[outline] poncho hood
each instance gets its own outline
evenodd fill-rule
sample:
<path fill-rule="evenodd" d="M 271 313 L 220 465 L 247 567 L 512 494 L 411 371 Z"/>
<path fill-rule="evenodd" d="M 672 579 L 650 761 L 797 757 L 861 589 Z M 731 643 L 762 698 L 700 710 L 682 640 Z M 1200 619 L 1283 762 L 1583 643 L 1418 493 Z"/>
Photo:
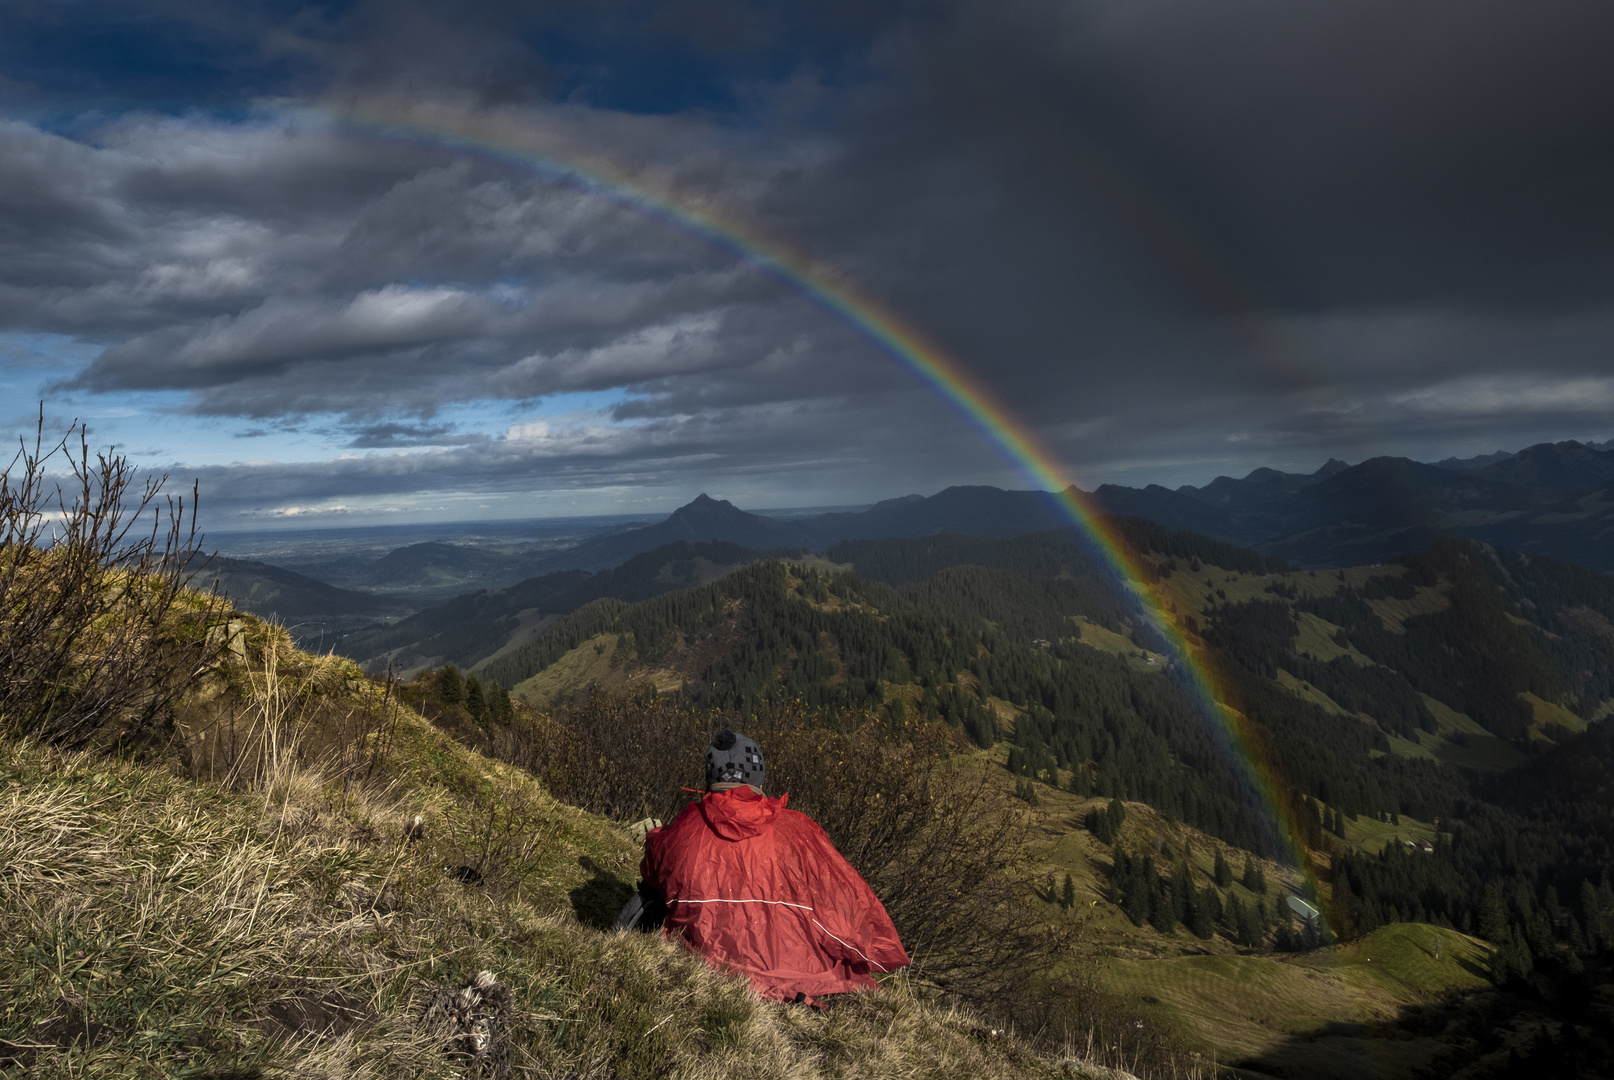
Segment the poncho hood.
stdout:
<path fill-rule="evenodd" d="M 787 807 L 789 793 L 776 798 L 764 797 L 748 787 L 738 787 L 729 790 L 706 794 L 699 803 L 700 811 L 713 831 L 725 840 L 738 841 L 757 836 L 771 828 L 778 815 Z"/>

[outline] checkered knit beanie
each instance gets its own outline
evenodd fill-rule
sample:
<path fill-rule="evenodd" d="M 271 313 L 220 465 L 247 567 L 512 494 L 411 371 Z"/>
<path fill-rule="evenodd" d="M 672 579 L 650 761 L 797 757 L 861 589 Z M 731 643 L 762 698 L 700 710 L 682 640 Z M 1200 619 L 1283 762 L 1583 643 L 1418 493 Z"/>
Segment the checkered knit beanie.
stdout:
<path fill-rule="evenodd" d="M 706 754 L 705 773 L 707 787 L 726 782 L 751 784 L 759 789 L 764 788 L 765 768 L 760 748 L 749 738 L 725 728 L 715 736 Z"/>

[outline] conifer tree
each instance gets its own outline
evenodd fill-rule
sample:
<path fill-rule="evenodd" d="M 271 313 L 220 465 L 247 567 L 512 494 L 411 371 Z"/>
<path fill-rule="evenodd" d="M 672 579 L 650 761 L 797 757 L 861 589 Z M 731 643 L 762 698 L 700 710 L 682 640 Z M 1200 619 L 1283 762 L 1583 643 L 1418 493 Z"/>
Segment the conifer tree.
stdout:
<path fill-rule="evenodd" d="M 1480 903 L 1478 925 L 1479 936 L 1498 946 L 1505 944 L 1509 937 L 1509 929 L 1506 905 L 1500 889 L 1494 882 L 1485 886 Z"/>
<path fill-rule="evenodd" d="M 1071 792 L 1079 797 L 1086 798 L 1090 796 L 1092 787 L 1090 772 L 1085 763 L 1078 763 L 1073 766 L 1070 787 Z"/>
<path fill-rule="evenodd" d="M 1188 922 L 1196 906 L 1197 894 L 1192 881 L 1192 872 L 1186 863 L 1179 861 L 1173 870 L 1170 886 L 1173 911 L 1177 922 Z"/>
<path fill-rule="evenodd" d="M 1228 899 L 1224 909 L 1224 917 L 1232 932 L 1230 936 L 1234 941 L 1243 944 L 1242 936 L 1243 924 L 1246 917 L 1246 907 L 1238 895 L 1232 895 Z"/>
<path fill-rule="evenodd" d="M 513 706 L 508 690 L 498 683 L 490 683 L 490 708 L 495 719 L 502 723 L 508 722 L 513 716 Z"/>
<path fill-rule="evenodd" d="M 1071 874 L 1067 872 L 1065 876 L 1063 890 L 1061 899 L 1063 907 L 1067 909 L 1073 908 L 1075 904 L 1075 891 L 1074 882 Z"/>
<path fill-rule="evenodd" d="M 1149 921 L 1153 913 L 1151 904 L 1152 892 L 1147 886 L 1146 882 L 1134 878 L 1133 885 L 1125 899 L 1124 911 L 1135 926 L 1141 926 L 1145 921 Z"/>
<path fill-rule="evenodd" d="M 487 711 L 487 704 L 481 683 L 476 677 L 472 676 L 466 680 L 466 707 L 473 719 L 480 722 Z"/>
<path fill-rule="evenodd" d="M 452 663 L 444 667 L 439 676 L 439 690 L 441 698 L 445 704 L 460 704 L 464 699 L 464 682 L 458 670 Z"/>
<path fill-rule="evenodd" d="M 1163 889 L 1158 875 L 1148 872 L 1145 876 L 1145 882 L 1150 894 L 1150 923 L 1155 929 L 1164 934 L 1172 933 L 1179 921 L 1178 910 L 1173 893 Z"/>
<path fill-rule="evenodd" d="M 1202 891 L 1191 891 L 1189 908 L 1186 921 L 1191 933 L 1203 940 L 1207 940 L 1212 936 L 1214 925 L 1211 909 L 1208 902 L 1207 892 L 1214 895 L 1214 890 L 1207 889 Z"/>
<path fill-rule="evenodd" d="M 1582 881 L 1580 896 L 1581 918 L 1585 928 L 1585 938 L 1589 948 L 1595 950 L 1605 947 L 1608 940 L 1604 927 L 1605 923 L 1598 891 L 1589 878 Z"/>
<path fill-rule="evenodd" d="M 1119 797 L 1114 797 L 1110 802 L 1105 812 L 1108 832 L 1112 837 L 1117 836 L 1127 816 L 1126 808 Z"/>
<path fill-rule="evenodd" d="M 1263 871 L 1254 863 L 1253 856 L 1247 855 L 1241 881 L 1244 887 L 1250 891 L 1259 895 L 1266 893 L 1266 884 Z"/>
<path fill-rule="evenodd" d="M 1213 873 L 1214 881 L 1219 888 L 1227 888 L 1232 884 L 1233 878 L 1231 867 L 1219 849 L 1215 858 Z"/>
<path fill-rule="evenodd" d="M 1264 933 L 1261 914 L 1255 905 L 1246 905 L 1235 897 L 1238 907 L 1233 908 L 1233 901 L 1229 905 L 1228 920 L 1234 927 L 1238 942 L 1246 947 L 1258 948 L 1263 944 Z"/>

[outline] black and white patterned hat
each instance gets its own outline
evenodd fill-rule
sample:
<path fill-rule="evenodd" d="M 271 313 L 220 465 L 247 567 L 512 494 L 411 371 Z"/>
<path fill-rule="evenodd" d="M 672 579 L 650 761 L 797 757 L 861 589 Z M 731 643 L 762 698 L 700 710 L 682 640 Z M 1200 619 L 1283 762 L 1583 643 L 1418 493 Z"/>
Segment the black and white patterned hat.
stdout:
<path fill-rule="evenodd" d="M 706 754 L 705 767 L 706 784 L 708 788 L 720 783 L 747 783 L 760 789 L 764 787 L 765 768 L 760 748 L 749 738 L 725 728 L 715 736 Z"/>

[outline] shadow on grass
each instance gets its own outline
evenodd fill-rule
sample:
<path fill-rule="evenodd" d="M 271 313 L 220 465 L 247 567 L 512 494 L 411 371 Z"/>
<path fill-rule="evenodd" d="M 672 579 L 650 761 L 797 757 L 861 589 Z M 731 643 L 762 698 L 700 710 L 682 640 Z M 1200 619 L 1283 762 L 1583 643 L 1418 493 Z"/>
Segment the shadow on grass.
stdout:
<path fill-rule="evenodd" d="M 1527 983 L 1514 982 L 1504 990 L 1486 988 L 1456 995 L 1439 1002 L 1406 1006 L 1388 1020 L 1365 1023 L 1333 1023 L 1296 1035 L 1258 1055 L 1232 1063 L 1242 1076 L 1327 1080 L 1417 1080 L 1461 1074 L 1474 1080 L 1532 1077 L 1573 1080 L 1609 1077 L 1614 1054 L 1614 972 L 1602 968 L 1581 974 L 1536 975 Z"/>
<path fill-rule="evenodd" d="M 580 922 L 599 930 L 610 930 L 622 907 L 635 892 L 634 885 L 624 881 L 615 874 L 601 867 L 588 856 L 578 858 L 579 865 L 591 875 L 590 879 L 569 892 L 570 903 Z"/>

